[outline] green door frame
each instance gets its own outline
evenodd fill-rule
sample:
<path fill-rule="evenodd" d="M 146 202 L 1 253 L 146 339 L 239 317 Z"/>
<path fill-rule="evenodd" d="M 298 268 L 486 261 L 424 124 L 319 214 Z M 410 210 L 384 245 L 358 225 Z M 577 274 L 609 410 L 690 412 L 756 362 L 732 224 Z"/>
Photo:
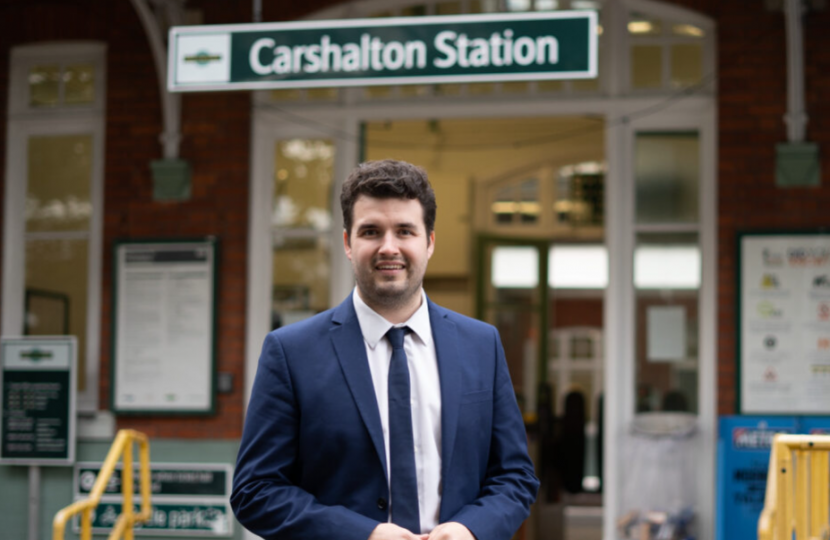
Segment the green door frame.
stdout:
<path fill-rule="evenodd" d="M 534 305 L 538 315 L 538 363 L 537 383 L 540 387 L 547 384 L 548 341 L 547 337 L 549 299 L 550 293 L 547 281 L 548 271 L 548 249 L 552 242 L 546 239 L 513 237 L 483 234 L 478 236 L 476 240 L 476 318 L 484 322 L 487 309 L 506 305 L 497 303 L 487 303 L 486 298 L 486 265 L 490 262 L 485 260 L 486 248 L 490 245 L 524 246 L 537 248 L 539 254 L 537 295 L 538 301 Z"/>

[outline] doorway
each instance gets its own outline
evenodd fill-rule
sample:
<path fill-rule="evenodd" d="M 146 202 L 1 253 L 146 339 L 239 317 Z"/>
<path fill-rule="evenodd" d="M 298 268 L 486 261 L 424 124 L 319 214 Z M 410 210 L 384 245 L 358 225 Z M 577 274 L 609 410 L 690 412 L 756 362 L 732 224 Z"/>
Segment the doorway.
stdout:
<path fill-rule="evenodd" d="M 561 116 L 537 118 L 493 118 L 371 121 L 364 124 L 361 160 L 401 159 L 426 168 L 437 197 L 436 247 L 423 286 L 434 302 L 494 325 L 499 330 L 513 384 L 527 427 L 530 450 L 543 486 L 526 535 L 527 539 L 601 537 L 602 491 L 601 407 L 598 402 L 603 390 L 603 307 L 607 276 L 607 259 L 604 242 L 605 121 L 594 117 Z"/>

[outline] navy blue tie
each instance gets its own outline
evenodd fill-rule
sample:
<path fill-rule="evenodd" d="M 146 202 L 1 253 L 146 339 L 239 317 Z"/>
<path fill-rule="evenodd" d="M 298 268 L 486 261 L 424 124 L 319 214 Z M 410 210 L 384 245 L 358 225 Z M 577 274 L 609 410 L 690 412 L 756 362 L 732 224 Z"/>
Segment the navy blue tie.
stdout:
<path fill-rule="evenodd" d="M 420 526 L 417 481 L 415 463 L 410 397 L 410 378 L 406 354 L 403 347 L 404 337 L 409 328 L 396 328 L 392 327 L 386 334 L 392 346 L 392 351 L 388 382 L 391 496 L 391 514 L 392 522 L 416 534 L 420 534 Z"/>

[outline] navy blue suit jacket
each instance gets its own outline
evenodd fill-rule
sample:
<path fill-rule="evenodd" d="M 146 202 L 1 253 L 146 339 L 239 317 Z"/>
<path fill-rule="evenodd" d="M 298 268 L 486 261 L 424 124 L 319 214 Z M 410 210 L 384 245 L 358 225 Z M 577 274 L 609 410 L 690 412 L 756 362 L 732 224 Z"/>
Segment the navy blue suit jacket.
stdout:
<path fill-rule="evenodd" d="M 270 333 L 265 340 L 251 396 L 235 472 L 231 502 L 238 520 L 248 529 L 268 540 L 366 540 L 378 523 L 388 521 L 387 501 L 389 497 L 382 426 L 362 335 L 351 296 L 338 307 Z M 439 520 L 461 522 L 480 540 L 508 540 L 528 515 L 539 485 L 527 452 L 525 431 L 497 331 L 491 326 L 455 313 L 429 302 L 429 314 L 438 362 L 442 398 L 441 419 L 442 495 Z"/>

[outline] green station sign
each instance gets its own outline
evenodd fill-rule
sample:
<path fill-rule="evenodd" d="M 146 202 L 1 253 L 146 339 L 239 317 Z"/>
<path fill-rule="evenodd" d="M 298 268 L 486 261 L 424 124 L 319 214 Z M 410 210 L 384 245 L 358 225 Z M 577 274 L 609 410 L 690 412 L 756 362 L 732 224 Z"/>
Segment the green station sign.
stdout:
<path fill-rule="evenodd" d="M 462 83 L 531 80 L 593 78 L 597 76 L 597 14 L 593 11 L 558 11 L 547 13 L 496 14 L 300 22 L 180 27 L 170 29 L 168 89 L 172 91 L 193 91 L 413 84 Z"/>
<path fill-rule="evenodd" d="M 180 464 L 152 463 L 150 469 L 151 496 L 208 497 L 229 497 L 232 468 L 226 464 Z M 76 494 L 87 495 L 91 492 L 101 467 L 101 463 L 78 463 L 75 467 Z M 122 490 L 123 467 L 119 464 L 113 472 L 105 489 L 103 495 L 120 495 Z M 136 463 L 133 469 L 133 487 L 135 495 L 140 495 L 140 468 Z"/>
<path fill-rule="evenodd" d="M 150 520 L 145 523 L 135 525 L 135 534 L 140 535 L 195 536 L 224 537 L 231 536 L 233 516 L 227 504 L 195 503 L 154 502 Z M 96 508 L 92 517 L 92 532 L 98 534 L 109 534 L 121 513 L 122 503 L 112 501 L 103 501 Z M 140 513 L 140 504 L 135 504 L 135 512 Z"/>
<path fill-rule="evenodd" d="M 152 513 L 149 521 L 136 526 L 135 531 L 138 536 L 158 536 L 233 537 L 234 519 L 229 500 L 232 476 L 232 466 L 225 463 L 152 463 L 150 473 Z M 118 465 L 104 490 L 101 502 L 94 511 L 92 527 L 94 533 L 109 533 L 121 513 L 123 468 Z M 103 464 L 94 462 L 75 463 L 74 472 L 74 497 L 76 501 L 88 498 Z M 133 480 L 135 511 L 139 512 L 141 503 L 139 465 L 134 463 Z M 77 533 L 80 529 L 79 520 L 75 519 L 74 528 Z"/>
<path fill-rule="evenodd" d="M 23 465 L 66 465 L 74 462 L 75 442 L 75 372 L 77 344 L 74 336 L 61 337 L 39 337 L 3 338 L 0 342 L 0 463 Z"/>

